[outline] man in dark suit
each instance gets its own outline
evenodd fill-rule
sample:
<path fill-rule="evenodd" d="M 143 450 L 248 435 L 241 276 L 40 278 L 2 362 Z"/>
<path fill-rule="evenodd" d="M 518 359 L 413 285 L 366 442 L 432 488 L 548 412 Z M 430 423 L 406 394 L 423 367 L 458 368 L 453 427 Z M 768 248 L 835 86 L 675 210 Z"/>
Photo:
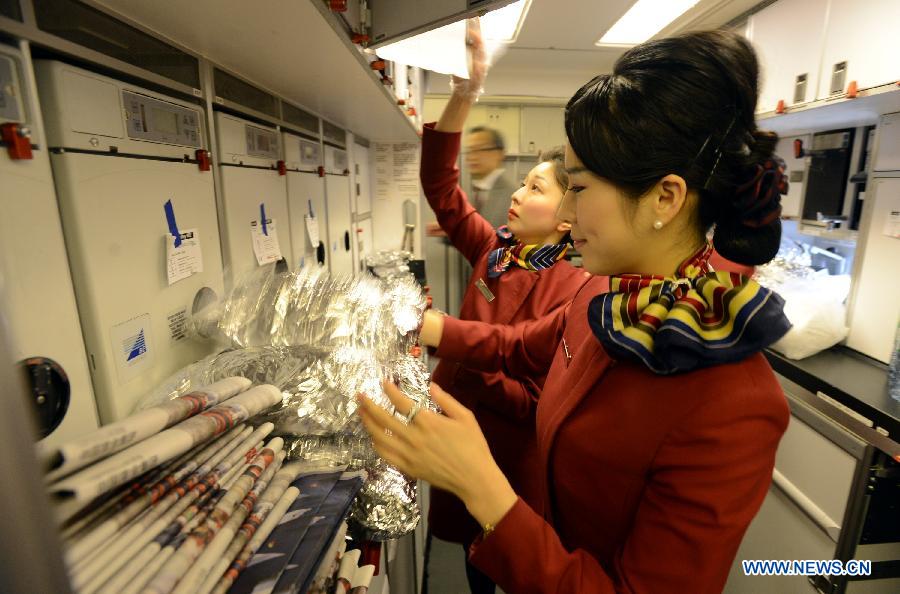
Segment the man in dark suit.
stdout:
<path fill-rule="evenodd" d="M 505 147 L 503 136 L 497 130 L 483 126 L 475 126 L 468 131 L 463 152 L 465 160 L 465 169 L 471 180 L 471 190 L 468 195 L 469 201 L 480 214 L 495 228 L 507 223 L 512 194 L 516 188 L 504 169 Z M 428 235 L 434 237 L 446 237 L 437 223 L 429 223 L 426 230 Z"/>
<path fill-rule="evenodd" d="M 505 145 L 503 137 L 497 130 L 482 126 L 477 126 L 470 129 L 465 142 L 465 164 L 471 179 L 472 189 L 470 200 L 473 206 L 495 228 L 506 224 L 512 194 L 515 188 L 512 182 L 503 169 L 505 154 Z"/>

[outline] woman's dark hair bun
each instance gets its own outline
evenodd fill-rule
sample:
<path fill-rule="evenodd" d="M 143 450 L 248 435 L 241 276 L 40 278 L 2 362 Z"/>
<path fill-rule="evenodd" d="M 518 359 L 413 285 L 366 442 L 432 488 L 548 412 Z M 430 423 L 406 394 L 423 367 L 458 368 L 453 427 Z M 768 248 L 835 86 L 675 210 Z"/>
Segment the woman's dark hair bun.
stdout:
<path fill-rule="evenodd" d="M 780 246 L 781 228 L 780 216 L 781 212 L 780 197 L 787 192 L 784 162 L 774 155 L 779 136 L 773 132 L 753 130 L 748 147 L 744 178 L 735 189 L 731 200 L 721 200 L 714 219 L 715 227 L 713 238 L 714 247 L 725 258 L 746 264 L 757 265 L 770 261 L 776 254 Z"/>
<path fill-rule="evenodd" d="M 755 265 L 769 261 L 777 251 L 780 241 L 780 219 L 770 217 L 779 200 L 767 190 L 784 187 L 777 164 L 771 165 L 778 135 L 758 130 L 755 122 L 759 69 L 754 48 L 744 37 L 729 31 L 702 31 L 647 42 L 630 49 L 617 61 L 611 74 L 598 76 L 584 86 L 568 101 L 565 123 L 569 144 L 587 169 L 621 187 L 630 198 L 638 199 L 667 174 L 679 174 L 700 197 L 697 220 L 698 237 L 715 225 L 714 245 L 723 256 L 739 263 Z M 749 199 L 757 188 L 766 198 L 764 207 Z"/>

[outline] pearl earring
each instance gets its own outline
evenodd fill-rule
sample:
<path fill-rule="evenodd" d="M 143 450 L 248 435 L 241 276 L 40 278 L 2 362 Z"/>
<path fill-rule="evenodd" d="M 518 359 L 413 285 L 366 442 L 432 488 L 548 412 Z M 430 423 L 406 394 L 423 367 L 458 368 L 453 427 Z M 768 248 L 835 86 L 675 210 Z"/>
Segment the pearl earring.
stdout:
<path fill-rule="evenodd" d="M 656 220 L 653 224 L 653 226 L 655 230 L 661 230 L 664 224 L 661 220 Z"/>

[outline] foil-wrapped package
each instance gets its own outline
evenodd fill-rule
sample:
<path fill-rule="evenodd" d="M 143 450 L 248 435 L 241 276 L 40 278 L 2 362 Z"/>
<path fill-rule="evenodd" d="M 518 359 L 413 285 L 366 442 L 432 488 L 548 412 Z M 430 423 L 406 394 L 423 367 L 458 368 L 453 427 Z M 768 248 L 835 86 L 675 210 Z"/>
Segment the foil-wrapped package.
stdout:
<path fill-rule="evenodd" d="M 361 534 L 368 540 L 383 541 L 410 533 L 419 522 L 421 515 L 417 500 L 417 490 L 415 482 L 407 478 L 395 468 L 381 461 L 376 465 L 367 469 L 369 477 L 351 507 L 348 521 L 351 531 L 355 534 Z"/>
<path fill-rule="evenodd" d="M 409 352 L 416 339 L 415 332 L 425 311 L 425 296 L 411 276 L 397 277 L 388 284 L 370 275 L 364 275 L 358 278 L 333 276 L 320 267 L 308 267 L 292 273 L 279 273 L 270 268 L 261 268 L 247 275 L 226 300 L 215 310 L 202 312 L 191 326 L 200 336 L 212 336 L 226 346 L 236 348 L 267 345 L 324 348 L 354 347 L 371 350 L 378 360 L 384 361 Z M 215 330 L 210 329 L 211 319 L 217 315 Z"/>
<path fill-rule="evenodd" d="M 391 279 L 411 274 L 408 264 L 414 255 L 407 251 L 380 251 L 366 257 L 366 264 L 372 271 L 375 276 L 384 279 Z"/>
<path fill-rule="evenodd" d="M 815 269 L 813 269 L 810 254 L 803 246 L 784 236 L 781 242 L 779 251 L 771 261 L 764 265 L 757 267 L 753 278 L 762 285 L 775 290 L 783 284 L 792 280 L 805 279 L 811 279 L 817 276 Z"/>
<path fill-rule="evenodd" d="M 284 437 L 288 458 L 368 470 L 371 484 L 359 495 L 355 523 L 368 537 L 382 539 L 397 538 L 411 531 L 419 520 L 416 498 L 416 485 L 379 459 L 359 418 L 357 394 L 365 393 L 386 409 L 392 408 L 380 385 L 385 378 L 396 382 L 410 397 L 435 411 L 429 395 L 429 373 L 424 363 L 409 356 L 425 307 L 425 298 L 415 280 L 408 273 L 385 280 L 367 274 L 359 278 L 335 277 L 317 266 L 286 274 L 264 266 L 247 275 L 222 303 L 195 316 L 190 322 L 194 337 L 212 339 L 219 343 L 220 352 L 180 371 L 143 399 L 140 406 L 148 407 L 220 378 L 238 374 L 258 383 L 275 384 L 282 392 L 282 405 L 257 417 L 258 422 L 271 421 L 276 425 L 276 434 Z"/>
<path fill-rule="evenodd" d="M 256 385 L 267 383 L 277 386 L 283 392 L 290 392 L 294 387 L 296 378 L 315 361 L 327 355 L 324 351 L 302 347 L 275 347 L 266 346 L 243 349 L 233 349 L 214 354 L 180 370 L 168 378 L 156 388 L 142 397 L 137 406 L 137 410 L 142 410 L 153 406 L 224 378 L 235 375 L 248 378 Z"/>

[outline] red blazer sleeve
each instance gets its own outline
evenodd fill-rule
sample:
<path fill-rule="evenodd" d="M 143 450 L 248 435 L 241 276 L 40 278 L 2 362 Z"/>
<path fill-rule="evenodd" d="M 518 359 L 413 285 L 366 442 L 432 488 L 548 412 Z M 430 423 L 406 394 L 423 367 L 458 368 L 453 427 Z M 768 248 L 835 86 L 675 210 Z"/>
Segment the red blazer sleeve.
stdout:
<path fill-rule="evenodd" d="M 483 374 L 483 384 L 490 389 L 472 394 L 482 406 L 511 419 L 533 421 L 533 412 L 535 408 L 546 377 L 546 373 L 539 377 L 531 378 L 513 378 L 503 373 Z M 496 398 L 492 396 L 499 393 L 507 395 L 503 398 Z M 485 397 L 484 394 L 493 394 L 489 397 Z"/>
<path fill-rule="evenodd" d="M 629 536 L 613 560 L 615 571 L 608 572 L 595 558 L 582 550 L 567 551 L 552 527 L 520 500 L 487 538 L 472 545 L 471 561 L 506 591 L 527 594 L 578 592 L 582 594 L 620 594 L 642 592 L 690 592 L 694 594 L 720 593 L 745 530 L 762 503 L 770 484 L 777 444 L 787 424 L 787 407 L 773 411 L 771 394 L 759 393 L 772 387 L 758 386 L 752 374 L 744 373 L 691 411 L 662 445 L 657 456 Z M 604 477 L 585 477 L 585 489 Z"/>
<path fill-rule="evenodd" d="M 445 317 L 441 342 L 435 353 L 437 357 L 457 362 L 467 367 L 486 372 L 501 372 L 508 377 L 503 380 L 510 383 L 506 390 L 506 403 L 491 402 L 498 411 L 505 411 L 518 418 L 525 418 L 533 408 L 560 341 L 571 302 L 555 309 L 543 317 L 509 326 Z"/>
<path fill-rule="evenodd" d="M 453 244 L 473 266 L 477 263 L 494 244 L 497 233 L 491 226 L 474 208 L 459 185 L 459 171 L 455 164 L 459 151 L 461 134 L 435 131 L 433 124 L 426 124 L 423 130 L 420 176 L 423 191 L 441 226 Z"/>

